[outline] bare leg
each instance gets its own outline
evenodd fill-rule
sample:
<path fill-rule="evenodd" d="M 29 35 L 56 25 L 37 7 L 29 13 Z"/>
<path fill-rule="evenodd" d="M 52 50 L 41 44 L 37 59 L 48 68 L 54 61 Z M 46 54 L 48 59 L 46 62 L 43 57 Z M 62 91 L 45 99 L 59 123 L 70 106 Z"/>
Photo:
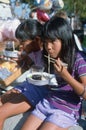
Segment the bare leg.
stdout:
<path fill-rule="evenodd" d="M 50 122 L 45 122 L 45 124 L 44 122 L 38 130 L 68 130 L 68 128 L 61 128 Z"/>
<path fill-rule="evenodd" d="M 0 130 L 2 130 L 4 121 L 5 121 L 5 119 L 11 116 L 21 113 L 25 112 L 31 108 L 30 104 L 28 103 L 26 99 L 22 94 L 17 92 L 13 90 L 14 91 L 10 91 L 5 94 L 3 94 L 0 98 Z"/>
<path fill-rule="evenodd" d="M 63 128 L 59 127 L 54 124 L 50 122 L 42 122 L 44 121 L 35 116 L 31 114 L 31 116 L 30 114 L 23 126 L 21 130 L 67 130 L 70 128 Z"/>
<path fill-rule="evenodd" d="M 43 121 L 35 116 L 31 114 L 31 116 L 30 114 L 26 121 L 21 130 L 37 130 Z M 47 130 L 47 129 L 46 128 L 46 130 Z"/>

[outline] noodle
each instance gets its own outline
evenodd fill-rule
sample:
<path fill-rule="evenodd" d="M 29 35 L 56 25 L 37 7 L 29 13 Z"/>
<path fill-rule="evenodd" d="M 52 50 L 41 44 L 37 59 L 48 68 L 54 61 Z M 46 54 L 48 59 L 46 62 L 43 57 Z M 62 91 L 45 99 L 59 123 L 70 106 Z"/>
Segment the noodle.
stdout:
<path fill-rule="evenodd" d="M 50 75 L 50 55 L 48 53 L 48 72 Z"/>

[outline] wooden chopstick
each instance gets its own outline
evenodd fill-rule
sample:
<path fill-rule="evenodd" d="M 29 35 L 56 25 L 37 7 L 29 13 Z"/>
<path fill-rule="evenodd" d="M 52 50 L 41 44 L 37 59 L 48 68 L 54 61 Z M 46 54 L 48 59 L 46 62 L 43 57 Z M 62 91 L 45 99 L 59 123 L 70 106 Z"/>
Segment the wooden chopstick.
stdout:
<path fill-rule="evenodd" d="M 50 61 L 51 63 L 55 63 L 55 59 L 50 57 Z M 62 65 L 66 67 L 69 65 L 67 64 L 63 62 L 62 61 Z M 43 56 L 48 59 L 48 56 L 46 55 Z"/>
<path fill-rule="evenodd" d="M 55 63 L 55 59 L 50 57 L 50 62 Z M 43 56 L 48 59 L 48 56 L 46 55 Z"/>

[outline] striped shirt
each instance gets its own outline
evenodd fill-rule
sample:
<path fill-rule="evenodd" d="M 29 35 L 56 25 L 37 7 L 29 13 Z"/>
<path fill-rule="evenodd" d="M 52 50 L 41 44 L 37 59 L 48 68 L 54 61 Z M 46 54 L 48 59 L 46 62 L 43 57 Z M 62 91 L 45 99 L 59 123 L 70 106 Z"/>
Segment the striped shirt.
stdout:
<path fill-rule="evenodd" d="M 74 113 L 77 118 L 79 117 L 79 111 L 81 104 L 81 99 L 74 91 L 72 87 L 68 84 L 59 76 L 57 80 L 59 80 L 59 82 L 60 82 L 58 86 L 52 86 L 50 87 L 51 91 L 50 91 L 47 99 L 48 99 L 51 104 L 55 107 L 64 111 L 71 114 L 72 113 Z M 73 70 L 72 76 L 77 80 L 80 78 L 78 77 L 85 76 L 86 76 L 86 54 L 82 52 L 78 52 L 77 55 Z"/>

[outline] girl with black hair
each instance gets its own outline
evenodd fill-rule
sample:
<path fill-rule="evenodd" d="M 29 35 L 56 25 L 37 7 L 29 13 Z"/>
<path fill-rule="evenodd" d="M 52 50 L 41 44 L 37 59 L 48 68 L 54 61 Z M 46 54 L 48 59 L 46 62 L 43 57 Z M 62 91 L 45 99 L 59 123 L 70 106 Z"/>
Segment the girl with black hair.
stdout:
<path fill-rule="evenodd" d="M 4 120 L 11 116 L 17 115 L 18 114 L 23 113 L 35 107 L 35 106 L 40 100 L 46 96 L 48 92 L 48 88 L 45 87 L 47 86 L 41 87 L 39 87 L 32 84 L 29 84 L 27 80 L 26 80 L 20 84 L 16 86 L 12 89 L 8 91 L 0 97 L 0 130 L 4 129 L 3 128 Z M 35 65 L 39 65 L 43 66 L 42 53 L 41 37 L 42 31 L 42 26 L 37 20 L 29 19 L 27 20 L 26 20 L 19 25 L 16 31 L 16 37 L 20 42 L 20 43 L 23 47 L 25 56 L 22 60 L 25 62 L 25 66 L 27 61 L 28 62 L 27 58 L 25 61 L 26 56 L 30 56 L 29 57 Z M 29 68 L 30 66 L 30 61 L 28 64 Z"/>
<path fill-rule="evenodd" d="M 37 104 L 35 109 L 34 109 L 29 117 L 28 117 L 26 122 L 22 128 L 22 130 L 67 130 L 71 127 L 77 125 L 77 120 L 79 119 L 80 113 L 81 103 L 84 97 L 85 100 L 86 98 L 86 55 L 83 51 L 79 51 L 77 47 L 75 42 L 74 35 L 70 26 L 67 21 L 62 18 L 58 17 L 53 17 L 47 22 L 45 24 L 43 29 L 44 43 L 45 48 L 49 55 L 50 60 L 50 62 L 52 57 L 54 60 L 53 67 L 52 69 L 55 76 L 58 84 L 53 86 L 54 85 L 49 85 L 49 92 L 47 96 Z M 63 66 L 66 64 L 68 66 Z"/>

